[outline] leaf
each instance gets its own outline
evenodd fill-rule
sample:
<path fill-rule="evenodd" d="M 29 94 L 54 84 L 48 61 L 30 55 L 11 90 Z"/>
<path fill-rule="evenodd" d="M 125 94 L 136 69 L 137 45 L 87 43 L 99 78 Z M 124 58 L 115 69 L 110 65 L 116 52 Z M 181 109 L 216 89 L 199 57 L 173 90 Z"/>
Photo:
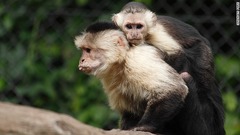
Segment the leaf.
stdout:
<path fill-rule="evenodd" d="M 8 30 L 10 30 L 12 28 L 13 24 L 13 19 L 9 16 L 11 15 L 7 14 L 3 17 L 3 27 L 7 29 Z"/>
<path fill-rule="evenodd" d="M 237 98 L 236 94 L 232 91 L 227 91 L 224 95 L 223 93 L 223 98 L 225 107 L 228 111 L 232 112 L 236 110 L 237 106 Z"/>
<path fill-rule="evenodd" d="M 216 56 L 216 65 L 217 73 L 218 73 L 229 78 L 230 77 L 239 77 L 240 75 L 240 61 L 237 59 L 233 57 L 229 57 L 224 55 L 220 55 Z"/>
<path fill-rule="evenodd" d="M 240 134 L 240 120 L 238 118 L 238 114 L 236 113 L 226 113 L 225 126 L 224 125 L 226 132 L 226 134 L 229 135 L 240 135 L 239 132 Z"/>
<path fill-rule="evenodd" d="M 81 6 L 86 5 L 88 2 L 88 0 L 76 0 L 76 3 Z"/>
<path fill-rule="evenodd" d="M 6 83 L 4 79 L 0 77 L 0 92 L 4 91 L 4 90 Z"/>

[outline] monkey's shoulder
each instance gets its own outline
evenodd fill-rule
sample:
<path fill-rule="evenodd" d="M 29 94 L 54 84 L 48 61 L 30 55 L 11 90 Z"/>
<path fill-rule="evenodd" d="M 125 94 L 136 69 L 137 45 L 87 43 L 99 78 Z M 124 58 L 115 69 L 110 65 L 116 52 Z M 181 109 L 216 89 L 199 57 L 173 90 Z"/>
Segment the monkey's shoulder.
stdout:
<path fill-rule="evenodd" d="M 189 30 L 196 32 L 198 31 L 193 27 L 193 26 L 178 19 L 173 17 L 167 16 L 162 16 L 158 15 L 157 17 L 158 23 L 163 24 L 161 25 L 166 25 L 170 26 L 171 24 L 171 27 L 176 28 L 182 28 L 180 29 L 187 28 Z"/>
<path fill-rule="evenodd" d="M 158 25 L 159 25 L 164 28 L 167 33 L 177 42 L 182 46 L 185 48 L 193 47 L 196 44 L 202 43 L 208 46 L 210 46 L 210 45 L 209 41 L 200 34 L 198 30 L 191 25 L 184 22 L 175 18 L 168 16 L 158 16 Z"/>
<path fill-rule="evenodd" d="M 141 76 L 145 74 L 145 77 L 149 79 L 146 80 L 164 81 L 161 79 L 164 78 L 167 80 L 174 80 L 176 79 L 182 81 L 178 73 L 169 65 L 163 60 L 163 55 L 164 55 L 160 50 L 153 46 L 146 44 L 142 44 L 131 48 L 128 53 L 126 59 L 126 69 L 134 69 L 127 72 L 131 72 L 128 75 L 134 74 L 136 76 Z M 159 79 L 154 79 L 154 78 L 158 78 Z M 173 82 L 171 81 L 170 81 L 168 82 Z"/>
<path fill-rule="evenodd" d="M 191 25 L 180 20 L 179 19 L 168 16 L 158 16 L 158 23 L 162 25 L 167 31 L 170 35 L 176 38 L 176 37 L 183 38 L 195 37 L 196 38 L 202 38 L 202 37 L 196 28 L 195 28 Z"/>
<path fill-rule="evenodd" d="M 140 57 L 149 58 L 153 57 L 151 58 L 155 58 L 156 56 L 160 57 L 160 60 L 164 58 L 164 53 L 160 50 L 152 45 L 146 44 L 142 44 L 135 46 L 130 48 L 130 49 L 128 53 L 128 54 L 131 58 L 132 59 L 137 58 L 132 55 L 134 55 Z"/>

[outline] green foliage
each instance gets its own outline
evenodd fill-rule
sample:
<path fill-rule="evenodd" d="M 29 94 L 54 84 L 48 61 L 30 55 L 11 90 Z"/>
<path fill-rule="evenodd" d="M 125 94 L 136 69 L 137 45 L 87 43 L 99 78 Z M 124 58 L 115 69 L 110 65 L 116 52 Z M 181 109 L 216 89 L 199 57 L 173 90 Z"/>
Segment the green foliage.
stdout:
<path fill-rule="evenodd" d="M 236 94 L 232 92 L 234 91 L 230 91 L 226 92 L 223 96 L 223 97 L 226 110 L 226 114 L 225 127 L 227 134 L 228 135 L 240 135 L 240 120 L 239 113 L 237 113 L 237 108 L 239 107 L 236 95 Z"/>
<path fill-rule="evenodd" d="M 217 76 L 218 80 L 226 81 L 227 80 L 228 81 L 224 87 L 222 88 L 223 94 L 223 98 L 225 109 L 225 118 L 226 116 L 225 123 L 225 127 L 227 135 L 240 135 L 240 118 L 239 114 L 240 110 L 240 101 L 237 97 L 237 94 L 235 93 L 239 92 L 239 88 L 237 86 L 239 85 L 240 71 L 240 60 L 233 56 L 231 57 L 224 55 L 219 55 L 217 56 L 216 57 L 216 61 Z"/>
<path fill-rule="evenodd" d="M 224 76 L 229 78 L 232 77 L 239 77 L 240 75 L 240 65 L 239 58 L 234 57 L 228 58 L 228 56 L 220 55 L 216 57 L 216 61 L 217 67 L 221 67 L 219 68 L 217 68 L 217 73 L 220 75 L 224 75 Z"/>
<path fill-rule="evenodd" d="M 232 112 L 236 111 L 238 103 L 237 104 L 237 99 L 236 94 L 232 91 L 228 91 L 224 93 L 223 98 L 226 110 L 230 111 L 228 112 Z"/>
<path fill-rule="evenodd" d="M 1 20 L 0 25 L 0 100 L 7 101 L 34 106 L 72 115 L 82 121 L 100 127 L 116 127 L 118 119 L 118 115 L 114 112 L 110 110 L 104 93 L 101 84 L 98 80 L 88 76 L 78 71 L 78 62 L 80 55 L 73 42 L 75 36 L 80 33 L 86 25 L 92 21 L 84 18 L 86 12 L 80 13 L 76 16 L 66 16 L 64 10 L 69 6 L 83 6 L 87 4 L 88 0 L 65 1 L 63 0 L 50 1 L 32 0 L 21 1 L 10 0 L 0 3 L 0 16 Z M 104 19 L 104 15 L 95 17 Z"/>

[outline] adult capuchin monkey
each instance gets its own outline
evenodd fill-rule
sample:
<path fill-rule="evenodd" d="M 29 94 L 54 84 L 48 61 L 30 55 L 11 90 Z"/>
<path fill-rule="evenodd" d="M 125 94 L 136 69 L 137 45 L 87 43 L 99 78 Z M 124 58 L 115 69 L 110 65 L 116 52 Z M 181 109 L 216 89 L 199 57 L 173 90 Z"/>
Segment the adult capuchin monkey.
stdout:
<path fill-rule="evenodd" d="M 163 16 L 158 16 L 152 12 L 143 4 L 136 2 L 130 2 L 123 7 L 121 11 L 113 16 L 112 19 L 121 29 L 125 34 L 129 42 L 133 45 L 138 45 L 144 43 L 151 44 L 166 54 L 163 59 L 176 70 L 184 79 L 187 83 L 189 91 L 184 107 L 179 114 L 173 119 L 176 123 L 170 124 L 169 129 L 175 132 L 176 135 L 225 135 L 224 124 L 224 112 L 220 90 L 215 82 L 213 58 L 211 51 L 209 42 L 203 37 L 199 33 L 195 28 L 185 23 L 171 17 Z"/>
<path fill-rule="evenodd" d="M 145 44 L 141 44 L 136 47 L 131 47 L 128 42 L 123 32 L 115 25 L 113 23 L 99 22 L 89 26 L 82 35 L 76 37 L 75 41 L 75 45 L 82 50 L 82 55 L 79 62 L 79 70 L 95 76 L 101 80 L 105 91 L 108 97 L 111 108 L 118 111 L 121 115 L 121 129 L 145 131 L 156 133 L 165 133 L 165 125 L 178 114 L 183 106 L 188 90 L 183 79 L 180 76 L 174 69 L 162 60 L 162 54 L 160 50 L 152 46 Z"/>

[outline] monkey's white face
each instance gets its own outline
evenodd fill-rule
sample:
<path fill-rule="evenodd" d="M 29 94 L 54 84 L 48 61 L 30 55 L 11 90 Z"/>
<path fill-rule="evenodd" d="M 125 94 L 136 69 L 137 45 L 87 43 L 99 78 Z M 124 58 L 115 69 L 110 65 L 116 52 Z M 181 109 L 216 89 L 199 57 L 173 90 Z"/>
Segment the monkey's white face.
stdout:
<path fill-rule="evenodd" d="M 133 44 L 139 44 L 144 41 L 145 38 L 147 34 L 147 26 L 145 21 L 144 20 L 143 15 L 139 13 L 136 13 L 132 14 L 130 13 L 126 15 L 122 25 L 122 27 L 121 27 L 125 34 L 129 42 Z"/>
<path fill-rule="evenodd" d="M 82 55 L 79 62 L 79 70 L 85 73 L 93 75 L 99 77 L 109 72 L 111 67 L 115 63 L 120 63 L 124 60 L 125 56 L 125 54 L 129 48 L 128 43 L 122 31 L 116 30 L 105 30 L 105 31 L 97 33 L 85 33 L 81 36 L 77 36 L 75 40 L 75 45 L 82 51 Z"/>

